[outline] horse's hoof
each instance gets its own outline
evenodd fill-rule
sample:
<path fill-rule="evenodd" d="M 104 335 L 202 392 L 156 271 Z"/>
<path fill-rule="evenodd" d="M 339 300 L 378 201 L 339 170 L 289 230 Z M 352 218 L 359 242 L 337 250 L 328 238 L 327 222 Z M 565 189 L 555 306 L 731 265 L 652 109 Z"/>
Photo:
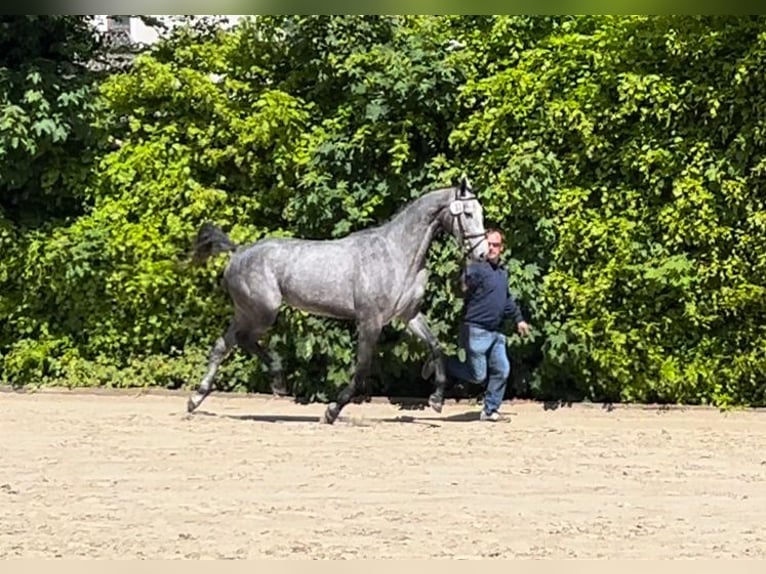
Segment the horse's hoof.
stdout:
<path fill-rule="evenodd" d="M 334 423 L 334 419 L 330 416 L 327 411 L 320 416 L 319 421 L 320 424 L 326 424 L 331 425 Z"/>
<path fill-rule="evenodd" d="M 196 409 L 198 405 L 194 402 L 192 398 L 190 397 L 187 402 L 187 413 L 191 413 Z"/>
<path fill-rule="evenodd" d="M 285 387 L 278 386 L 274 385 L 271 385 L 271 390 L 273 395 L 279 397 L 284 397 L 288 395 L 289 393 L 287 388 Z"/>
<path fill-rule="evenodd" d="M 320 424 L 333 424 L 337 418 L 338 414 L 333 407 L 333 405 L 329 405 L 319 420 Z"/>
<path fill-rule="evenodd" d="M 284 380 L 282 376 L 275 376 L 270 383 L 270 387 L 273 395 L 281 397 L 287 396 L 289 393 L 286 382 Z"/>
<path fill-rule="evenodd" d="M 429 405 L 435 412 L 440 413 L 442 412 L 443 404 L 443 399 L 439 397 L 435 397 L 433 394 L 429 398 Z"/>

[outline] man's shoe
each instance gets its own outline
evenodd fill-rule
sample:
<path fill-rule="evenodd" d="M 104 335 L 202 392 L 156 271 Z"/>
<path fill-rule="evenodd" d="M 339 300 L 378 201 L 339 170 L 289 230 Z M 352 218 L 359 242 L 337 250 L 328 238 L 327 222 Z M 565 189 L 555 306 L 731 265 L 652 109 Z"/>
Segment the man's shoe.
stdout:
<path fill-rule="evenodd" d="M 491 414 L 487 414 L 483 409 L 480 415 L 480 421 L 487 422 L 500 422 L 508 420 L 507 418 L 503 416 L 498 412 L 494 410 Z"/>

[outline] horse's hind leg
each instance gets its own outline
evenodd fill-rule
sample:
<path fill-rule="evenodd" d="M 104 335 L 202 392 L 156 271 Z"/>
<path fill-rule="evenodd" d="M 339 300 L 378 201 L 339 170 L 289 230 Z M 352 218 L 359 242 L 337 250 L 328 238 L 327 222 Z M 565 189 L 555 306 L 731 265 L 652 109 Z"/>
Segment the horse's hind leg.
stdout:
<path fill-rule="evenodd" d="M 435 375 L 435 388 L 433 392 L 429 397 L 429 405 L 437 412 L 441 412 L 443 407 L 444 395 L 446 383 L 446 375 L 443 360 L 443 354 L 438 340 L 433 334 L 429 327 L 425 317 L 422 313 L 418 313 L 414 318 L 409 321 L 407 326 L 408 330 L 419 338 L 428 345 L 431 353 L 431 358 L 430 360 L 433 364 Z"/>
<path fill-rule="evenodd" d="M 242 349 L 252 355 L 256 355 L 267 367 L 272 378 L 271 385 L 272 390 L 275 394 L 282 395 L 287 394 L 287 388 L 282 367 L 281 358 L 276 351 L 269 352 L 258 342 L 273 325 L 276 320 L 281 302 L 281 297 L 277 286 L 264 281 L 257 293 L 248 291 L 243 294 L 235 291 L 242 314 L 240 320 L 241 327 L 235 335 L 237 343 Z"/>
<path fill-rule="evenodd" d="M 363 382 L 369 373 L 372 362 L 374 348 L 382 328 L 377 322 L 359 324 L 357 348 L 357 364 L 351 382 L 341 390 L 335 402 L 330 404 L 320 419 L 320 423 L 333 424 L 342 410 L 351 400 L 362 386 Z"/>
<path fill-rule="evenodd" d="M 198 407 L 212 390 L 214 377 L 218 369 L 223 361 L 228 355 L 236 343 L 236 325 L 232 323 L 223 336 L 217 339 L 209 354 L 208 368 L 194 395 L 188 399 L 187 406 L 187 412 L 191 413 Z"/>
<path fill-rule="evenodd" d="M 275 351 L 268 352 L 260 345 L 255 343 L 255 352 L 268 368 L 271 376 L 271 381 L 270 385 L 272 391 L 275 395 L 284 396 L 288 394 L 288 390 L 282 366 L 282 361 L 280 355 Z"/>
<path fill-rule="evenodd" d="M 239 332 L 237 335 L 237 342 L 244 350 L 259 357 L 259 358 L 267 367 L 271 376 L 271 389 L 274 394 L 282 396 L 288 394 L 288 391 L 282 366 L 282 361 L 280 355 L 275 351 L 268 351 L 257 341 L 264 329 L 262 329 L 245 332 Z"/>

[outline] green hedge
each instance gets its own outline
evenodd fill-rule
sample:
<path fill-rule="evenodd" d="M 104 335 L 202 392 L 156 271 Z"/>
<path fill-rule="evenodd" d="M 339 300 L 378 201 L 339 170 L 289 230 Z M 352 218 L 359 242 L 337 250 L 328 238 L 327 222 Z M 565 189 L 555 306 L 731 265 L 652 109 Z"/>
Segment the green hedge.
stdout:
<path fill-rule="evenodd" d="M 766 23 L 761 17 L 434 17 L 255 17 L 229 32 L 185 28 L 138 58 L 129 71 L 89 80 L 99 91 L 80 113 L 89 120 L 88 139 L 51 141 L 56 157 L 84 148 L 71 178 L 45 188 L 51 177 L 33 171 L 19 193 L 4 179 L 0 229 L 0 312 L 0 378 L 17 385 L 42 384 L 181 387 L 196 384 L 203 373 L 208 349 L 227 323 L 232 309 L 218 282 L 225 257 L 202 269 L 188 265 L 187 256 L 196 229 L 207 219 L 222 225 L 236 241 L 252 241 L 269 234 L 330 239 L 383 221 L 416 196 L 467 171 L 479 189 L 488 223 L 506 230 L 513 289 L 535 329 L 531 339 L 510 338 L 514 394 L 536 398 L 764 405 L 764 209 L 763 205 Z M 348 379 L 355 349 L 353 326 L 285 309 L 268 343 L 282 353 L 294 394 L 311 399 L 329 399 Z M 383 331 L 370 393 L 426 394 L 418 372 L 426 350 L 397 324 Z M 430 254 L 426 310 L 436 335 L 454 352 L 461 303 L 453 289 L 460 259 L 452 241 L 439 238 Z M 258 361 L 237 353 L 222 368 L 218 388 L 268 390 L 267 375 Z M 47 202 L 51 189 L 59 191 L 67 206 Z M 0 149 L 9 149 L 11 140 L 3 134 Z"/>

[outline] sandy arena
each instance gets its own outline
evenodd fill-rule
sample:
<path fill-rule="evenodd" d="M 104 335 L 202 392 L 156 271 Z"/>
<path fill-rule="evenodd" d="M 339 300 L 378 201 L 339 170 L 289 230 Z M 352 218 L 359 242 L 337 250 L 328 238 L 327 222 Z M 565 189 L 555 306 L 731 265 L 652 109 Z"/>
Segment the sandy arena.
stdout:
<path fill-rule="evenodd" d="M 213 393 L 191 418 L 184 412 L 188 392 L 84 391 L 49 390 L 35 393 L 0 392 L 0 559 L 24 558 L 514 558 L 766 558 L 766 410 L 720 412 L 705 408 L 667 409 L 616 406 L 611 412 L 598 405 L 574 405 L 551 410 L 538 403 L 514 402 L 503 405 L 512 423 L 480 423 L 476 404 L 449 402 L 441 415 L 428 410 L 402 408 L 382 399 L 348 406 L 333 427 L 316 423 L 325 405 L 298 405 L 288 399 Z"/>

